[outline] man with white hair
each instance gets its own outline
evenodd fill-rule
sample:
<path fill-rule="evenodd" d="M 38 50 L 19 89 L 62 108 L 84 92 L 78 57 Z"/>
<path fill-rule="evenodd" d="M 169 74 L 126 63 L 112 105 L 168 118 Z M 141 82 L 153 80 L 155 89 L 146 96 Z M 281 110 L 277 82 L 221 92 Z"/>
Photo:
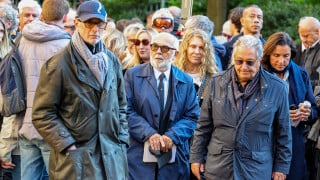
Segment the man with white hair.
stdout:
<path fill-rule="evenodd" d="M 297 46 L 297 55 L 295 59 L 295 61 L 298 65 L 303 66 L 305 67 L 310 77 L 311 82 L 313 89 L 313 91 L 315 87 L 320 85 L 319 80 L 319 75 L 317 71 L 317 69 L 320 65 L 320 45 L 319 41 L 320 35 L 319 37 L 320 29 L 320 23 L 318 19 L 314 17 L 302 17 L 299 22 L 298 26 L 298 30 L 301 42 L 301 44 Z"/>
<path fill-rule="evenodd" d="M 201 109 L 201 115 L 197 123 L 197 127 L 194 134 L 190 152 L 190 159 L 192 172 L 199 179 L 202 172 L 206 178 L 211 180 L 222 179 L 258 180 L 263 179 L 284 180 L 289 172 L 292 153 L 292 141 L 289 112 L 288 91 L 285 82 L 260 68 L 260 63 L 263 53 L 263 47 L 261 41 L 257 38 L 250 35 L 243 35 L 235 42 L 232 57 L 233 66 L 216 76 L 212 78 L 207 97 L 202 104 Z"/>
<path fill-rule="evenodd" d="M 320 77 L 319 73 L 320 59 L 320 42 L 319 44 L 320 23 L 318 19 L 310 16 L 306 16 L 301 18 L 298 25 L 298 30 L 301 42 L 297 47 L 297 52 L 296 56 L 294 60 L 297 64 L 304 67 L 307 71 L 310 78 L 313 91 L 316 96 L 320 93 L 320 83 L 319 79 Z M 315 145 L 317 142 L 308 139 L 306 143 L 306 160 L 308 172 L 308 180 L 314 180 L 318 178 L 316 178 L 317 172 L 319 168 L 314 165 L 319 163 L 316 157 L 316 152 Z M 306 130 L 307 132 L 307 127 Z"/>
<path fill-rule="evenodd" d="M 19 16 L 19 31 L 22 32 L 23 27 L 27 24 L 31 22 L 35 19 L 38 19 L 41 12 L 41 8 L 38 2 L 34 0 L 23 0 L 18 3 Z"/>
<path fill-rule="evenodd" d="M 162 32 L 152 37 L 150 56 L 150 62 L 128 69 L 125 75 L 125 82 L 128 104 L 127 118 L 129 127 L 130 137 L 130 145 L 127 152 L 129 168 L 129 179 L 149 180 L 150 179 L 164 180 L 169 179 L 181 179 L 189 180 L 190 175 L 188 158 L 189 150 L 189 141 L 193 133 L 200 111 L 195 90 L 193 84 L 192 78 L 171 64 L 178 52 L 178 48 L 179 44 L 177 38 L 171 34 L 166 32 Z M 151 158 L 147 158 L 149 154 Z"/>

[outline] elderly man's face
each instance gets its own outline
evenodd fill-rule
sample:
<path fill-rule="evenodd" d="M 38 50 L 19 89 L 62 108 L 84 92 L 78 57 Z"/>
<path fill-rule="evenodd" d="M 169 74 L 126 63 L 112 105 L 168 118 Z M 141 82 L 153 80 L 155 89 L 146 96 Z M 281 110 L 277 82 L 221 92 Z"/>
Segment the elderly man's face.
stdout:
<path fill-rule="evenodd" d="M 170 65 L 174 58 L 176 53 L 176 50 L 173 45 L 174 43 L 174 39 L 171 39 L 172 37 L 165 34 L 161 34 L 163 35 L 158 35 L 153 38 L 151 46 L 150 57 L 150 61 L 152 66 L 156 69 L 161 72 L 163 72 L 169 69 Z"/>
<path fill-rule="evenodd" d="M 106 27 L 106 23 L 97 18 L 92 18 L 88 20 L 84 22 L 83 22 L 78 19 L 75 20 L 75 26 L 81 37 L 85 42 L 91 45 L 94 45 L 102 38 L 103 32 Z"/>
<path fill-rule="evenodd" d="M 33 21 L 34 20 L 39 18 L 39 13 L 40 13 L 36 8 L 30 7 L 24 7 L 22 11 L 19 16 L 19 23 L 20 31 L 22 31 L 23 27 L 27 24 Z"/>
<path fill-rule="evenodd" d="M 299 35 L 302 42 L 305 47 L 310 47 L 317 41 L 318 41 L 320 36 L 319 35 L 319 30 L 311 26 L 300 26 L 298 32 L 299 30 Z"/>
<path fill-rule="evenodd" d="M 254 7 L 250 7 L 243 12 L 243 15 L 241 19 L 241 22 L 245 32 L 252 35 L 257 34 L 259 34 L 262 28 L 263 24 L 263 13 L 261 9 L 259 8 Z"/>
<path fill-rule="evenodd" d="M 257 59 L 257 52 L 255 48 L 241 46 L 235 49 L 235 53 L 233 59 L 234 67 L 239 81 L 242 86 L 246 85 L 248 81 L 252 80 L 258 71 L 260 66 L 260 62 Z"/>

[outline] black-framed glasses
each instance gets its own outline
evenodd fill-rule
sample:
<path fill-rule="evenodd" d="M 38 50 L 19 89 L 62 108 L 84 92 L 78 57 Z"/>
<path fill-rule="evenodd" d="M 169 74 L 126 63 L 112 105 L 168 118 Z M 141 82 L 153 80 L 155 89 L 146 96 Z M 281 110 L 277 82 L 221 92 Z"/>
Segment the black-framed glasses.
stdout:
<path fill-rule="evenodd" d="M 170 50 L 175 50 L 177 49 L 166 46 L 160 46 L 156 44 L 151 44 L 151 50 L 155 52 L 160 48 L 160 49 L 162 53 L 166 53 Z"/>
<path fill-rule="evenodd" d="M 145 46 L 149 45 L 150 41 L 146 39 L 141 40 L 141 41 L 138 39 L 136 39 L 134 43 L 136 45 L 134 46 L 139 46 L 141 42 L 144 46 Z"/>
<path fill-rule="evenodd" d="M 246 65 L 251 67 L 254 66 L 254 65 L 256 61 L 250 61 L 238 60 L 234 60 L 235 64 L 237 65 L 241 65 L 245 63 Z"/>
<path fill-rule="evenodd" d="M 78 21 L 83 23 L 86 28 L 91 29 L 96 25 L 97 25 L 99 29 L 105 29 L 107 25 L 108 24 L 102 21 L 98 22 L 94 22 L 89 20 L 88 21 L 84 21 L 84 22 L 79 19 L 78 20 Z"/>

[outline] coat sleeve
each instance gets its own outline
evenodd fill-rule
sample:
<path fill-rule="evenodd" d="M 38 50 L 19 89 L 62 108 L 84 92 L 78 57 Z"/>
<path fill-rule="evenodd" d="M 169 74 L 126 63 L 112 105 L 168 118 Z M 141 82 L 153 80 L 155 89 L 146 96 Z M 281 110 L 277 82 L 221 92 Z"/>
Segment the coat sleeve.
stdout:
<path fill-rule="evenodd" d="M 32 114 L 33 124 L 45 141 L 49 143 L 51 147 L 60 152 L 64 151 L 67 148 L 76 142 L 58 114 L 62 93 L 63 83 L 63 73 L 60 65 L 57 65 L 54 61 L 53 57 L 51 60 L 47 61 L 48 62 L 42 66 L 39 81 L 35 94 L 33 105 L 33 112 Z"/>
<path fill-rule="evenodd" d="M 211 98 L 212 100 L 213 91 L 211 83 L 210 82 L 210 87 L 202 104 L 201 108 L 200 117 L 197 123 L 197 126 L 194 133 L 193 140 L 191 144 L 190 153 L 190 163 L 205 163 L 206 156 L 207 152 L 207 146 L 209 143 L 212 135 L 213 129 L 214 123 L 213 125 L 212 113 Z"/>
<path fill-rule="evenodd" d="M 117 62 L 115 67 L 116 67 L 115 71 L 117 72 L 118 82 L 118 92 L 119 110 L 119 114 L 120 128 L 120 132 L 119 137 L 120 141 L 128 145 L 129 147 L 129 139 L 128 124 L 126 116 L 127 110 L 127 102 L 125 90 L 125 85 L 123 76 L 122 72 L 121 67 L 118 60 L 116 59 L 115 61 Z"/>
<path fill-rule="evenodd" d="M 1 127 L 0 136 L 0 160 L 4 162 L 9 162 L 11 158 L 12 153 L 15 149 L 19 150 L 18 147 L 18 133 L 24 114 L 22 113 L 23 114 L 12 115 L 7 117 L 3 117 L 3 122 Z"/>
<path fill-rule="evenodd" d="M 166 135 L 171 138 L 174 143 L 175 144 L 179 145 L 184 143 L 189 140 L 192 136 L 198 119 L 199 118 L 200 110 L 196 93 L 194 86 L 192 82 L 193 81 L 188 81 L 187 84 L 182 84 L 184 85 L 179 87 L 183 88 L 187 88 L 187 90 L 185 96 L 185 101 L 183 102 L 179 102 L 179 101 L 176 103 L 182 103 L 177 107 L 182 107 L 182 109 L 177 109 L 177 112 L 182 112 L 182 114 L 180 118 L 179 119 L 175 119 L 176 122 L 169 128 L 165 134 Z"/>
<path fill-rule="evenodd" d="M 288 94 L 288 90 L 284 85 L 282 90 L 278 92 L 282 92 L 284 93 L 279 93 L 279 97 L 278 95 L 277 100 L 279 102 L 278 106 L 278 110 L 276 114 L 275 113 L 274 130 L 275 149 L 274 154 L 274 161 L 273 172 L 280 172 L 286 174 L 290 173 L 289 172 L 292 155 L 292 140 L 291 129 L 289 111 Z"/>
<path fill-rule="evenodd" d="M 306 122 L 306 124 L 311 125 L 313 124 L 318 116 L 318 114 L 316 102 L 311 83 L 309 76 L 306 71 L 305 69 L 301 70 L 301 71 L 304 81 L 306 89 L 306 93 L 305 100 L 309 101 L 311 104 L 311 114 Z"/>
<path fill-rule="evenodd" d="M 153 128 L 151 126 L 144 117 L 143 117 L 137 112 L 135 102 L 138 100 L 135 100 L 134 93 L 137 90 L 133 88 L 139 86 L 134 86 L 135 81 L 134 77 L 135 77 L 131 70 L 132 69 L 128 69 L 125 74 L 125 78 L 124 76 L 125 82 L 126 94 L 128 103 L 128 107 L 127 116 L 130 132 L 130 136 L 140 143 L 147 141 L 150 136 L 158 132 Z M 142 92 L 140 93 L 144 93 L 146 92 Z"/>

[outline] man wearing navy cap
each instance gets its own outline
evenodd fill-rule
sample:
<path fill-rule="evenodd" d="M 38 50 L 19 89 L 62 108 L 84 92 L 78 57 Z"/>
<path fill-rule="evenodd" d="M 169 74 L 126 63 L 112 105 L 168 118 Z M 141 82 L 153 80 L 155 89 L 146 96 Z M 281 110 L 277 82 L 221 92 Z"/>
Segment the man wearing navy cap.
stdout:
<path fill-rule="evenodd" d="M 106 49 L 101 39 L 103 31 L 106 26 L 107 13 L 103 5 L 98 1 L 86 1 L 79 5 L 74 25 L 76 29 L 68 46 L 50 59 L 42 67 L 38 86 L 36 91 L 33 110 L 33 124 L 46 141 L 50 144 L 51 148 L 49 171 L 50 179 L 96 179 L 94 180 L 107 179 L 116 180 L 128 179 L 128 169 L 126 153 L 129 142 L 128 125 L 126 119 L 127 104 L 121 67 L 118 60 L 115 55 Z"/>

